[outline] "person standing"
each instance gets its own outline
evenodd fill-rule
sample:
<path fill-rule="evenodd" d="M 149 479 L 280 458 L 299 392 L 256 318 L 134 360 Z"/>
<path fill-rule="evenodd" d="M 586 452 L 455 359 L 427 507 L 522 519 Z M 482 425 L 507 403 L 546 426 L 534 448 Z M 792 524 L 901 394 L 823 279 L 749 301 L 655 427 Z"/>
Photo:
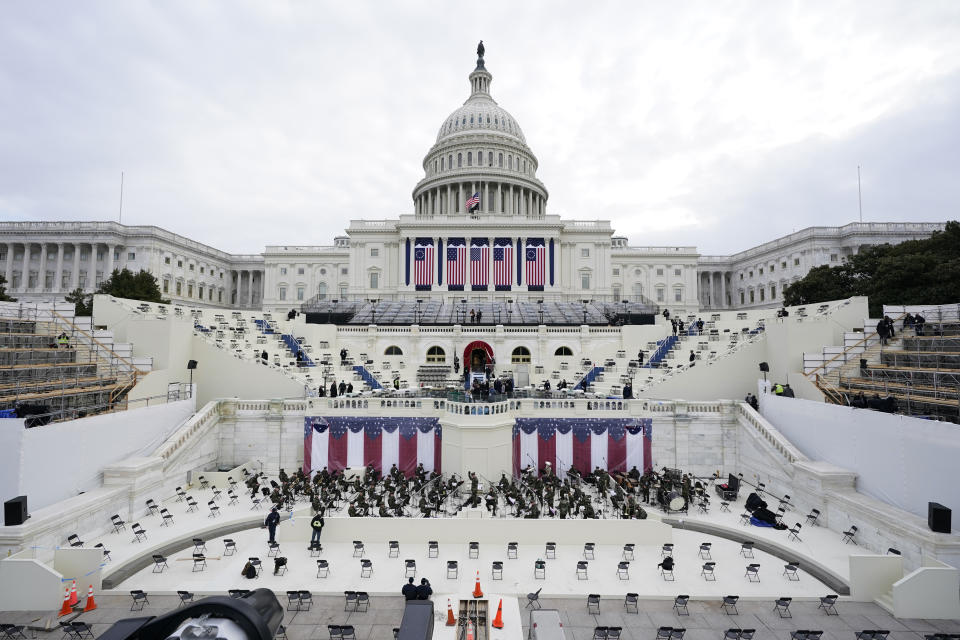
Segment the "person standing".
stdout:
<path fill-rule="evenodd" d="M 269 532 L 269 543 L 275 543 L 276 530 L 280 520 L 280 515 L 277 507 L 273 506 L 264 523 Z"/>
<path fill-rule="evenodd" d="M 312 534 L 311 543 L 311 547 L 315 544 L 319 545 L 321 533 L 325 523 L 322 513 L 318 512 L 311 521 Z"/>

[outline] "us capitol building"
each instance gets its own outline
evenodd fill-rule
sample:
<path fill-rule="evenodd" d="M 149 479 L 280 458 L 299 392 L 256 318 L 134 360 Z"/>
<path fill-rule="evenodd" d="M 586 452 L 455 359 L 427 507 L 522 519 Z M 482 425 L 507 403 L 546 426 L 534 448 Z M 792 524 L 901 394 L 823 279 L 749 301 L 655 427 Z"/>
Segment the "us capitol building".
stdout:
<path fill-rule="evenodd" d="M 355 299 L 398 300 L 441 298 L 445 301 L 578 300 L 648 302 L 677 312 L 767 307 L 781 304 L 783 288 L 820 264 L 839 265 L 862 246 L 923 238 L 944 227 L 943 223 L 853 223 L 838 227 L 811 227 L 730 256 L 701 256 L 694 246 L 633 247 L 604 220 L 565 220 L 547 213 L 549 191 L 536 175 L 539 164 L 516 119 L 493 99 L 481 43 L 475 68 L 469 75 L 470 93 L 466 101 L 441 122 L 436 140 L 423 159 L 424 178 L 412 189 L 413 213 L 386 220 L 353 220 L 331 246 L 266 246 L 260 254 L 232 255 L 155 226 L 131 226 L 113 222 L 0 222 L 0 272 L 6 277 L 8 293 L 24 302 L 60 298 L 78 287 L 91 292 L 115 269 L 147 270 L 157 277 L 164 295 L 176 303 L 246 309 L 287 310 L 312 300 Z"/>

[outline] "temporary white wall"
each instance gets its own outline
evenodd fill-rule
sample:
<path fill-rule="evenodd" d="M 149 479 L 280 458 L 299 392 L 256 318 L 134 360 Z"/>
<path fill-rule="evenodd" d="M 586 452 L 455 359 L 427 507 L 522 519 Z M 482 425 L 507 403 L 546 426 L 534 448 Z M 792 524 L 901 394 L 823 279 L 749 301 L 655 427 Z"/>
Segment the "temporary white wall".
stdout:
<path fill-rule="evenodd" d="M 849 580 L 852 599 L 858 601 L 871 602 L 889 592 L 895 582 L 903 577 L 903 559 L 899 556 L 891 555 L 887 556 L 875 555 L 850 555 L 849 560 Z"/>
<path fill-rule="evenodd" d="M 799 399 L 760 394 L 761 413 L 807 456 L 813 459 L 826 461 L 857 473 L 857 489 L 865 494 L 919 516 L 926 518 L 928 501 L 939 502 L 956 511 L 960 510 L 960 484 L 948 481 L 960 455 L 960 430 L 953 424 L 920 419 Z"/>
<path fill-rule="evenodd" d="M 54 570 L 62 575 L 65 580 L 76 580 L 77 584 L 78 596 L 83 600 L 86 595 L 88 586 L 94 587 L 95 594 L 101 590 L 101 569 L 104 563 L 104 557 L 101 549 L 95 548 L 67 548 L 55 549 L 53 566 Z"/>
<path fill-rule="evenodd" d="M 192 399 L 150 407 L 93 416 L 76 420 L 20 430 L 20 447 L 0 450 L 0 467 L 16 469 L 16 482 L 3 486 L 4 496 L 27 495 L 30 510 L 38 509 L 101 485 L 101 471 L 104 466 L 155 448 L 174 431 L 176 427 L 193 413 L 195 404 Z M 4 446 L 16 436 L 4 429 L 2 437 Z M 9 471 L 4 471 L 6 476 L 13 477 Z"/>
<path fill-rule="evenodd" d="M 9 557 L 0 561 L 0 611 L 21 611 L 56 610 L 62 603 L 64 588 L 61 584 L 61 575 L 39 560 Z"/>
<path fill-rule="evenodd" d="M 960 570 L 929 558 L 924 558 L 924 566 L 892 584 L 892 594 L 894 613 L 898 618 L 929 619 L 955 619 L 960 617 L 960 598 L 957 593 L 960 588 Z"/>
<path fill-rule="evenodd" d="M 305 387 L 278 370 L 264 366 L 252 360 L 238 358 L 231 351 L 217 348 L 200 338 L 192 337 L 191 357 L 199 362 L 194 374 L 194 380 L 197 385 L 198 406 L 202 406 L 213 399 L 229 397 L 250 398 L 303 398 Z M 186 367 L 186 359 L 182 366 Z"/>

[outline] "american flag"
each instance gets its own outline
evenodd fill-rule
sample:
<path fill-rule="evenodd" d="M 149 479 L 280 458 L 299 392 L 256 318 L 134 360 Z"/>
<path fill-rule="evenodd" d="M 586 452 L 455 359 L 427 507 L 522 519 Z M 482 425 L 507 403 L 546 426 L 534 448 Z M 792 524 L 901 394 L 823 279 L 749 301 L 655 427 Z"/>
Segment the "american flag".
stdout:
<path fill-rule="evenodd" d="M 482 289 L 485 290 L 488 285 L 489 261 L 489 247 L 485 239 L 480 241 L 473 241 L 470 251 L 471 277 L 471 283 L 474 290 Z"/>
<path fill-rule="evenodd" d="M 414 283 L 417 288 L 428 288 L 433 284 L 434 247 L 431 240 L 426 240 L 418 239 L 415 246 L 414 259 L 415 272 Z"/>
<path fill-rule="evenodd" d="M 475 194 L 466 200 L 466 210 L 469 212 L 475 207 L 479 206 L 480 202 L 480 192 L 476 192 Z"/>
<path fill-rule="evenodd" d="M 377 471 L 388 472 L 394 464 L 408 477 L 413 475 L 418 464 L 422 464 L 426 471 L 441 470 L 442 431 L 437 417 L 305 417 L 303 472 L 312 474 L 326 467 L 329 471 L 339 471 L 347 468 L 359 469 L 372 464 Z"/>
<path fill-rule="evenodd" d="M 528 239 L 526 246 L 525 257 L 526 269 L 525 269 L 528 288 L 537 288 L 534 290 L 542 290 L 545 282 L 545 247 L 542 239 Z"/>
<path fill-rule="evenodd" d="M 446 270 L 447 284 L 450 289 L 456 288 L 461 290 L 465 282 L 466 254 L 466 247 L 465 242 L 461 239 L 451 239 L 448 240 L 448 246 L 446 252 Z"/>
<path fill-rule="evenodd" d="M 496 290 L 510 291 L 512 282 L 513 247 L 508 239 L 502 243 L 498 239 L 495 243 L 493 254 L 494 272 L 494 283 Z"/>

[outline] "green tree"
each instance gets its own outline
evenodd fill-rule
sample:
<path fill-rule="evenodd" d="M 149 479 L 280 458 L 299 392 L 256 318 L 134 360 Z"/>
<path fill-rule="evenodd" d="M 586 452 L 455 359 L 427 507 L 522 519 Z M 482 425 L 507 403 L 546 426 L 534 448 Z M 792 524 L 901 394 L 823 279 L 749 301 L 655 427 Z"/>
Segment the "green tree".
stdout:
<path fill-rule="evenodd" d="M 67 302 L 75 303 L 75 316 L 88 316 L 92 315 L 92 294 L 85 294 L 82 289 L 78 287 L 65 296 Z"/>
<path fill-rule="evenodd" d="M 137 274 L 125 268 L 121 270 L 114 270 L 110 277 L 98 287 L 97 293 L 110 295 L 115 297 L 159 303 L 169 304 L 169 300 L 163 299 L 157 279 L 147 271 L 141 269 Z"/>
<path fill-rule="evenodd" d="M 0 301 L 12 302 L 17 300 L 9 296 L 6 292 L 6 286 L 7 282 L 4 275 L 0 275 Z"/>
<path fill-rule="evenodd" d="M 937 232 L 927 239 L 909 241 L 894 245 L 889 244 L 863 247 L 843 265 L 835 267 L 820 266 L 812 269 L 804 278 L 784 289 L 784 305 L 810 304 L 860 295 L 869 297 L 870 315 L 876 317 L 882 314 L 882 305 L 946 304 L 960 302 L 960 222 L 949 221 L 942 232 Z"/>

